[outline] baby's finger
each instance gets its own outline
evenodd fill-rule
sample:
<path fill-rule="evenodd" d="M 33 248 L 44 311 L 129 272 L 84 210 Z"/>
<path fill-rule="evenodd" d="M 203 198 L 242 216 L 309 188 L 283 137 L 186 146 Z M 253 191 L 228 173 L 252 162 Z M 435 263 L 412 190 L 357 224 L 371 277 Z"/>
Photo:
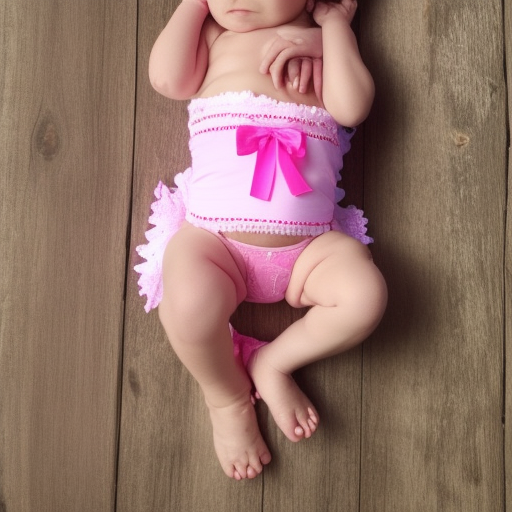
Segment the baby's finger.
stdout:
<path fill-rule="evenodd" d="M 315 94 L 321 105 L 323 105 L 322 93 L 323 79 L 323 63 L 322 59 L 313 59 L 313 83 Z"/>
<path fill-rule="evenodd" d="M 287 62 L 287 68 L 286 73 L 288 82 L 292 85 L 294 89 L 299 89 L 300 78 L 301 72 L 301 63 L 300 58 L 293 58 Z"/>
<path fill-rule="evenodd" d="M 299 85 L 298 89 L 300 93 L 306 93 L 308 90 L 313 70 L 313 63 L 311 59 L 307 58 L 303 58 L 301 64 L 300 74 Z"/>
<path fill-rule="evenodd" d="M 269 72 L 270 68 L 275 61 L 279 58 L 283 51 L 290 47 L 290 42 L 278 36 L 275 39 L 270 46 L 261 63 L 259 68 L 261 73 L 265 74 Z M 287 61 L 280 58 L 280 66 L 283 67 L 283 63 Z"/>
<path fill-rule="evenodd" d="M 268 70 L 272 78 L 274 86 L 278 89 L 284 85 L 284 79 L 287 74 L 286 69 L 287 63 L 292 61 L 296 56 L 294 53 L 294 48 L 287 48 L 280 53 L 274 60 L 270 66 Z"/>

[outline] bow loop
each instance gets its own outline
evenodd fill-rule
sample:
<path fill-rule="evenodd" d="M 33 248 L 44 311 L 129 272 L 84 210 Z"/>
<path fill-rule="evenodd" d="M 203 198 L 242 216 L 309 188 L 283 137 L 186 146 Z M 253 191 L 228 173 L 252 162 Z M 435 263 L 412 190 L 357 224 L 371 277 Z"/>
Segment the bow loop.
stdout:
<path fill-rule="evenodd" d="M 271 197 L 274 184 L 277 167 L 281 169 L 286 182 L 292 195 L 297 196 L 312 190 L 301 175 L 295 163 L 293 158 L 304 158 L 306 150 L 306 137 L 304 133 L 298 130 L 290 128 L 275 128 L 245 125 L 238 127 L 236 132 L 237 154 L 241 156 L 257 153 L 250 195 L 257 198 L 269 201 Z"/>

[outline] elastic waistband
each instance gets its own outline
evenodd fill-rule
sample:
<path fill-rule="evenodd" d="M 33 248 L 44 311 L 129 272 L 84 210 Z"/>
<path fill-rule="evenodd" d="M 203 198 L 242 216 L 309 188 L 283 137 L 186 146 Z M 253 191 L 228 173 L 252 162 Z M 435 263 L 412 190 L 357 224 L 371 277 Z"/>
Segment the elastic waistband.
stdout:
<path fill-rule="evenodd" d="M 288 246 L 278 247 L 273 247 L 257 246 L 250 244 L 245 243 L 226 237 L 223 233 L 218 233 L 218 235 L 224 242 L 233 246 L 237 248 L 244 247 L 252 251 L 269 252 L 285 252 L 292 251 L 301 250 L 308 246 L 315 237 L 307 238 L 297 243 Z"/>

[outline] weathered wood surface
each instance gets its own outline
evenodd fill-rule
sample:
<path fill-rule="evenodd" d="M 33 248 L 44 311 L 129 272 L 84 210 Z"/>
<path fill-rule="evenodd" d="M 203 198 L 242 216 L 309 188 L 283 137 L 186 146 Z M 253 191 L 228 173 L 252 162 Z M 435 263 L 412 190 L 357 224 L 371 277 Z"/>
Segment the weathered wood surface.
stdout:
<path fill-rule="evenodd" d="M 0 1 L 0 381 L 0 511 L 5 512 L 111 512 L 114 506 L 118 416 L 119 357 L 122 343 L 126 230 L 128 220 L 133 146 L 135 23 L 136 2 L 130 1 L 93 0 L 85 2 L 45 0 Z"/>
<path fill-rule="evenodd" d="M 508 147 L 508 201 L 506 213 L 505 278 L 505 353 L 506 357 L 505 374 L 505 408 L 504 412 L 505 422 L 505 472 L 506 510 L 512 510 L 512 425 L 511 421 L 512 415 L 512 337 L 512 162 L 510 158 L 510 133 L 509 131 Z M 504 25 L 507 79 L 508 87 L 508 124 L 509 130 L 512 125 L 512 111 L 511 107 L 512 89 L 512 0 L 504 0 Z"/>
<path fill-rule="evenodd" d="M 390 305 L 378 339 L 365 345 L 364 358 L 361 511 L 503 511 L 503 434 L 502 417 L 504 212 L 506 189 L 506 88 L 503 73 L 502 3 L 498 1 L 478 2 L 453 1 L 421 2 L 390 0 L 382 2 L 365 2 L 364 52 L 376 79 L 378 95 L 374 110 L 366 125 L 365 154 L 365 206 L 378 236 L 375 255 L 389 281 Z"/>
<path fill-rule="evenodd" d="M 179 0 L 92 0 L 88 2 L 1 0 L 0 5 L 0 257 L 0 512 L 65 512 L 252 511 L 477 512 L 512 511 L 511 357 L 507 357 L 503 387 L 504 354 L 512 352 L 512 232 L 510 216 L 505 224 L 507 145 L 503 37 L 505 31 L 509 80 L 512 67 L 512 2 L 360 0 L 361 49 L 377 83 L 377 98 L 371 116 L 356 136 L 345 170 L 350 200 L 365 208 L 376 243 L 372 250 L 389 283 L 391 301 L 384 322 L 364 347 L 298 372 L 298 380 L 320 409 L 323 427 L 313 440 L 295 445 L 284 439 L 262 405 L 258 415 L 275 459 L 261 478 L 240 484 L 226 479 L 214 455 L 208 418 L 197 387 L 173 354 L 155 314 L 145 315 L 136 285 L 134 246 L 143 242 L 153 189 L 160 178 L 168 182 L 189 164 L 186 104 L 164 100 L 151 90 L 146 76 L 150 47 Z M 233 322 L 243 331 L 268 340 L 301 313 L 282 306 L 243 306 Z M 124 327 L 122 305 L 125 269 L 127 273 L 127 303 Z M 125 233 L 130 232 L 130 260 L 126 269 Z M 503 402 L 507 421 L 502 425 Z"/>

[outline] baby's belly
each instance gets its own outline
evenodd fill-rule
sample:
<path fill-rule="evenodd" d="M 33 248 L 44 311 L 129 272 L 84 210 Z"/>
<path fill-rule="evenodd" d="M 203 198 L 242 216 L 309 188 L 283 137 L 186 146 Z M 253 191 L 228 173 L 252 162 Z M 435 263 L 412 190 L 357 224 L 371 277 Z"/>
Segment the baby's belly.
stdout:
<path fill-rule="evenodd" d="M 222 234 L 226 237 L 243 243 L 261 247 L 284 247 L 296 244 L 303 240 L 312 237 L 304 236 L 294 236 L 263 233 L 241 232 L 225 232 Z"/>
<path fill-rule="evenodd" d="M 259 74 L 259 77 L 252 74 L 248 77 L 240 76 L 237 74 L 226 74 L 211 81 L 206 81 L 196 97 L 206 98 L 229 92 L 236 92 L 251 91 L 257 95 L 263 95 L 276 100 L 285 102 L 315 106 L 321 106 L 319 101 L 312 88 L 305 93 L 300 93 L 292 87 L 291 83 L 285 83 L 285 85 L 279 89 L 275 88 L 270 76 Z"/>

